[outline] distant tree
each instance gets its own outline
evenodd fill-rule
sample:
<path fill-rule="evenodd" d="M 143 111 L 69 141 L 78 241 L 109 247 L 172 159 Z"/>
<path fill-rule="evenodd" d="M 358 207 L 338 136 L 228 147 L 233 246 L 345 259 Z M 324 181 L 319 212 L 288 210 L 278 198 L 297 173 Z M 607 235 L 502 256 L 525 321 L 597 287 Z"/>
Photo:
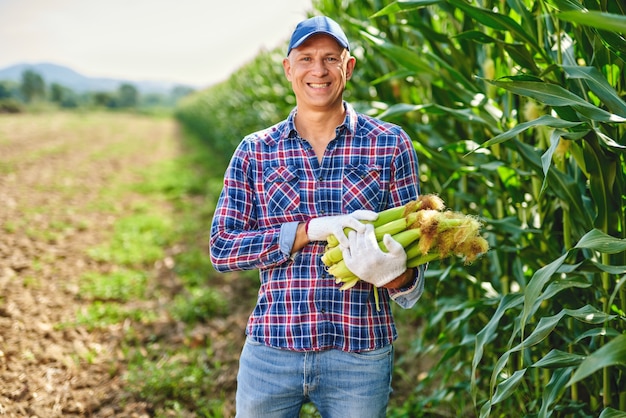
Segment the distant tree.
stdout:
<path fill-rule="evenodd" d="M 167 106 L 168 102 L 167 98 L 161 94 L 155 93 L 149 93 L 141 96 L 140 102 L 141 106 L 146 107 L 152 107 Z"/>
<path fill-rule="evenodd" d="M 113 108 L 117 107 L 117 102 L 115 97 L 111 93 L 105 92 L 97 92 L 92 95 L 93 104 L 100 107 L 104 107 Z"/>
<path fill-rule="evenodd" d="M 56 103 L 60 106 L 64 108 L 73 108 L 78 107 L 79 103 L 76 94 L 69 88 L 64 86 L 57 83 L 52 83 L 50 87 L 50 93 L 49 97 L 51 102 Z"/>
<path fill-rule="evenodd" d="M 180 99 L 196 91 L 192 88 L 185 86 L 176 86 L 171 90 L 170 94 L 171 100 L 172 98 L 173 103 L 175 103 Z"/>
<path fill-rule="evenodd" d="M 50 101 L 60 104 L 63 99 L 65 92 L 65 88 L 61 85 L 57 83 L 52 83 L 50 86 Z"/>
<path fill-rule="evenodd" d="M 23 104 L 14 98 L 4 98 L 0 100 L 0 114 L 5 113 L 19 113 L 23 111 Z"/>
<path fill-rule="evenodd" d="M 43 77 L 38 73 L 32 70 L 26 70 L 22 73 L 20 89 L 22 94 L 24 98 L 27 102 L 31 102 L 36 99 L 45 97 L 45 83 Z"/>
<path fill-rule="evenodd" d="M 125 108 L 136 107 L 139 102 L 139 93 L 137 89 L 134 85 L 125 83 L 120 85 L 118 89 L 117 95 L 118 99 L 118 106 Z"/>
<path fill-rule="evenodd" d="M 13 91 L 12 84 L 8 81 L 0 81 L 0 99 L 7 99 L 13 97 Z"/>

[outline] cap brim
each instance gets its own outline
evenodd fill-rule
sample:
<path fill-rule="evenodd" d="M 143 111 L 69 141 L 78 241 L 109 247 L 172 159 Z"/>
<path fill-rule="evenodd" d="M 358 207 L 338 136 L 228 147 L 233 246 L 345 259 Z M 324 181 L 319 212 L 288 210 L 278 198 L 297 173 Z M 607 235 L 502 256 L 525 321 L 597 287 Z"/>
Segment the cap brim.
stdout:
<path fill-rule="evenodd" d="M 294 49 L 299 47 L 311 37 L 315 35 L 325 35 L 329 36 L 335 40 L 340 46 L 349 50 L 349 45 L 337 37 L 333 34 L 325 31 L 319 31 L 307 34 L 299 39 L 291 45 L 290 49 L 288 50 L 288 54 Z"/>

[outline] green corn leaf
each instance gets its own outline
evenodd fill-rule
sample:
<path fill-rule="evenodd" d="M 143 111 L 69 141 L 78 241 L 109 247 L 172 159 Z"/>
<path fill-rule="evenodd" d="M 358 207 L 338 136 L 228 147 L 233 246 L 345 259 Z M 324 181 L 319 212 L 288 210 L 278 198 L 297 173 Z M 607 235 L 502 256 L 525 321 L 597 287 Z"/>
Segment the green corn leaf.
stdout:
<path fill-rule="evenodd" d="M 575 288 L 588 288 L 592 285 L 589 281 L 579 277 L 570 277 L 570 275 L 566 275 L 565 279 L 558 279 L 550 283 L 546 288 L 542 296 L 541 301 L 550 299 L 555 295 L 564 290 Z"/>
<path fill-rule="evenodd" d="M 479 418 L 486 418 L 490 417 L 491 409 L 491 403 L 490 401 L 486 401 L 481 408 Z"/>
<path fill-rule="evenodd" d="M 548 384 L 542 394 L 542 405 L 537 417 L 544 418 L 548 417 L 552 414 L 550 408 L 555 404 L 562 395 L 565 389 L 565 385 L 567 380 L 571 374 L 573 368 L 563 368 L 565 369 L 556 370 L 552 375 Z"/>
<path fill-rule="evenodd" d="M 590 305 L 586 305 L 578 309 L 573 310 L 569 309 L 565 309 L 561 312 L 580 321 L 591 324 L 599 324 L 603 323 L 608 320 L 615 318 L 615 315 L 609 315 L 597 309 Z"/>
<path fill-rule="evenodd" d="M 521 382 L 525 374 L 527 369 L 525 368 L 520 370 L 515 371 L 511 376 L 499 384 L 496 389 L 495 393 L 491 402 L 492 405 L 496 404 L 508 398 L 515 393 L 515 391 Z"/>
<path fill-rule="evenodd" d="M 588 171 L 590 185 L 591 183 L 590 192 L 594 198 L 596 209 L 596 217 L 594 225 L 598 228 L 605 229 L 610 215 L 609 212 L 612 185 L 609 179 L 613 177 L 611 171 L 614 167 L 605 156 L 598 142 L 595 138 L 589 138 L 583 145 L 585 166 Z"/>
<path fill-rule="evenodd" d="M 626 16 L 591 10 L 580 10 L 576 11 L 568 11 L 555 14 L 559 19 L 584 25 L 593 27 L 597 29 L 621 33 L 626 33 Z"/>
<path fill-rule="evenodd" d="M 622 418 L 626 417 L 626 411 L 621 411 L 611 408 L 607 408 L 602 411 L 602 412 L 599 417 L 600 418 Z"/>
<path fill-rule="evenodd" d="M 444 0 L 399 0 L 386 6 L 382 9 L 371 16 L 371 18 L 374 18 L 402 12 L 414 10 L 422 7 L 429 6 L 435 4 L 440 3 Z"/>
<path fill-rule="evenodd" d="M 566 352 L 557 349 L 553 349 L 541 359 L 533 363 L 531 367 L 553 369 L 566 367 L 577 366 L 582 362 L 585 356 Z"/>
<path fill-rule="evenodd" d="M 597 328 L 591 329 L 577 336 L 573 343 L 577 343 L 587 338 L 595 338 L 603 336 L 616 337 L 620 335 L 618 331 L 612 328 L 607 328 L 601 327 L 603 328 Z"/>
<path fill-rule="evenodd" d="M 597 229 L 593 229 L 583 236 L 576 245 L 575 248 L 586 248 L 608 254 L 614 254 L 626 251 L 626 239 L 615 238 Z"/>
<path fill-rule="evenodd" d="M 533 56 L 528 49 L 525 44 L 513 43 L 504 43 L 503 46 L 506 51 L 509 55 L 517 64 L 534 72 L 539 72 L 539 71 Z"/>
<path fill-rule="evenodd" d="M 432 67 L 429 62 L 426 62 L 414 49 L 404 48 L 383 40 L 375 36 L 364 31 L 360 33 L 364 38 L 370 41 L 382 54 L 386 56 L 394 62 L 417 74 L 421 74 L 423 73 L 440 76 L 438 70 Z"/>
<path fill-rule="evenodd" d="M 445 59 L 435 54 L 426 52 L 424 55 L 424 59 L 428 62 L 437 63 L 439 72 L 438 77 L 443 78 L 445 74 L 447 76 L 442 80 L 449 83 L 447 88 L 455 88 L 455 92 L 468 104 L 475 100 L 476 95 L 481 92 L 473 79 L 470 79 L 463 75 L 457 66 L 451 64 Z"/>
<path fill-rule="evenodd" d="M 470 123 L 478 123 L 486 125 L 490 124 L 480 116 L 473 112 L 473 110 L 468 108 L 460 109 L 455 109 L 442 106 L 435 106 L 439 109 L 445 113 L 455 117 L 459 121 Z"/>
<path fill-rule="evenodd" d="M 586 135 L 586 132 L 569 133 L 556 128 L 551 134 L 550 137 L 550 146 L 546 152 L 541 156 L 542 165 L 542 169 L 544 177 L 541 189 L 542 192 L 545 191 L 548 185 L 549 172 L 551 165 L 552 167 L 553 156 L 562 137 L 565 137 L 572 140 L 579 139 L 585 135 Z"/>
<path fill-rule="evenodd" d="M 584 8 L 578 1 L 574 0 L 549 0 L 549 3 L 551 3 L 555 6 L 561 11 L 567 11 L 576 10 L 578 11 L 585 10 Z"/>
<path fill-rule="evenodd" d="M 584 203 L 581 196 L 581 190 L 575 179 L 564 173 L 558 170 L 551 169 L 548 173 L 548 184 L 554 194 L 566 204 L 573 215 L 572 217 L 577 221 L 573 226 L 573 233 L 582 235 L 593 227 L 593 221 L 591 217 L 591 210 Z M 534 166 L 536 171 L 540 173 L 541 167 L 540 157 L 537 154 L 537 150 L 530 145 L 517 140 L 513 141 L 519 153 L 525 161 Z"/>
<path fill-rule="evenodd" d="M 509 31 L 514 39 L 520 39 L 525 43 L 531 46 L 534 51 L 546 57 L 543 48 L 540 48 L 535 38 L 531 36 L 514 20 L 509 16 L 494 12 L 490 10 L 472 6 L 463 0 L 447 0 L 448 3 L 460 9 L 478 22 L 493 29 L 503 31 Z"/>
<path fill-rule="evenodd" d="M 539 126 L 546 126 L 554 128 L 570 128 L 584 124 L 581 122 L 574 122 L 561 119 L 548 115 L 543 115 L 536 119 L 516 125 L 515 127 L 486 141 L 480 145 L 480 148 L 484 148 L 504 142 L 514 137 L 531 128 Z"/>
<path fill-rule="evenodd" d="M 521 294 L 508 294 L 502 298 L 496 311 L 492 316 L 490 320 L 484 328 L 477 334 L 474 355 L 472 360 L 471 389 L 472 394 L 475 404 L 478 389 L 476 385 L 476 381 L 477 369 L 482 359 L 485 345 L 497 336 L 497 329 L 499 321 L 507 311 L 523 303 L 523 298 Z"/>
<path fill-rule="evenodd" d="M 625 149 L 626 149 L 626 146 L 622 145 L 618 143 L 612 138 L 611 138 L 596 128 L 594 131 L 595 134 L 600 141 L 605 147 L 610 149 L 615 148 L 614 152 L 620 152 Z"/>
<path fill-rule="evenodd" d="M 537 325 L 531 334 L 519 344 L 508 351 L 513 352 L 538 344 L 551 334 L 553 330 L 560 321 L 566 314 L 566 310 L 562 310 L 561 312 L 549 317 L 541 317 Z"/>
<path fill-rule="evenodd" d="M 592 259 L 591 258 L 590 262 L 600 271 L 615 275 L 626 274 L 626 265 L 608 265 L 600 263 Z"/>
<path fill-rule="evenodd" d="M 530 97 L 540 102 L 550 106 L 559 107 L 564 107 L 571 106 L 580 114 L 591 120 L 605 122 L 626 122 L 626 118 L 620 116 L 606 111 L 597 107 L 558 85 L 543 82 L 527 81 L 516 81 L 515 77 L 508 77 L 506 78 L 514 81 L 505 81 L 493 80 L 488 82 L 494 85 L 505 89 L 519 95 Z"/>
<path fill-rule="evenodd" d="M 438 105 L 415 105 L 403 103 L 399 103 L 391 106 L 379 115 L 377 116 L 381 119 L 387 120 L 401 116 L 414 111 L 424 111 L 431 114 L 442 115 L 447 114 L 454 117 L 460 121 L 470 123 L 478 123 L 486 125 L 490 124 L 479 115 L 475 114 L 470 108 L 456 109 L 450 108 Z"/>
<path fill-rule="evenodd" d="M 610 306 L 614 307 L 614 311 L 619 312 L 621 316 L 625 316 L 624 315 L 623 309 L 618 309 L 620 308 L 615 307 L 614 302 L 622 288 L 626 283 L 626 275 L 624 275 L 618 282 L 615 286 L 613 291 L 609 299 L 608 307 L 609 306 Z"/>
<path fill-rule="evenodd" d="M 398 103 L 390 106 L 380 114 L 378 116 L 380 119 L 387 120 L 402 116 L 408 113 L 421 110 L 426 106 L 424 105 L 415 105 L 404 103 Z"/>
<path fill-rule="evenodd" d="M 523 0 L 507 0 L 508 6 L 517 13 L 520 17 L 521 24 L 526 26 L 525 27 L 529 30 L 535 26 L 527 26 L 534 20 L 533 16 L 532 11 L 528 9 L 527 3 Z"/>
<path fill-rule="evenodd" d="M 470 30 L 461 33 L 453 37 L 460 40 L 470 40 L 485 44 L 490 44 L 498 42 L 498 40 L 480 31 L 476 30 Z"/>
<path fill-rule="evenodd" d="M 612 112 L 623 117 L 626 117 L 626 104 L 611 85 L 607 81 L 605 76 L 595 67 L 569 66 L 563 66 L 566 76 L 571 79 L 582 79 L 587 82 L 590 88 L 600 99 L 607 107 Z"/>
<path fill-rule="evenodd" d="M 506 50 L 510 57 L 518 64 L 525 68 L 531 69 L 534 72 L 538 72 L 536 64 L 533 57 L 524 43 L 510 43 L 499 40 L 477 30 L 472 30 L 464 32 L 452 37 L 459 40 L 469 40 L 484 44 L 497 44 Z"/>
<path fill-rule="evenodd" d="M 574 235 L 581 234 L 593 226 L 592 224 L 591 209 L 584 204 L 579 185 L 576 180 L 567 174 L 552 168 L 548 174 L 548 184 L 555 195 L 562 200 L 563 204 L 569 208 L 576 223 L 572 226 Z"/>
<path fill-rule="evenodd" d="M 555 315 L 550 317 L 542 317 L 533 331 L 529 336 L 516 346 L 506 351 L 498 360 L 492 371 L 490 386 L 492 392 L 493 392 L 498 378 L 508 362 L 511 354 L 535 345 L 539 343 L 552 333 L 553 330 L 561 319 L 565 316 L 565 312 L 562 311 Z"/>
<path fill-rule="evenodd" d="M 536 302 L 539 297 L 544 286 L 551 278 L 554 273 L 558 270 L 568 256 L 567 252 L 560 257 L 549 264 L 537 270 L 530 280 L 524 293 L 524 305 L 521 317 L 521 324 L 522 334 L 529 317 L 534 314 L 536 307 Z"/>
<path fill-rule="evenodd" d="M 607 315 L 588 305 L 576 310 L 564 309 L 555 315 L 548 317 L 541 317 L 537 325 L 531 334 L 516 346 L 505 352 L 498 360 L 492 372 L 491 381 L 491 389 L 493 390 L 498 377 L 506 365 L 511 354 L 515 352 L 523 350 L 538 344 L 550 336 L 563 317 L 570 316 L 581 321 L 595 324 L 604 322 L 609 317 L 616 317 Z"/>
<path fill-rule="evenodd" d="M 578 8 L 570 8 L 570 10 L 559 14 L 555 14 L 555 18 L 559 18 L 565 21 L 573 22 L 585 26 L 597 29 L 596 35 L 602 42 L 605 47 L 613 52 L 622 59 L 626 56 L 626 42 L 623 35 L 626 34 L 626 16 L 593 10 L 584 9 L 579 6 Z"/>
<path fill-rule="evenodd" d="M 620 336 L 612 340 L 600 348 L 584 359 L 567 384 L 569 386 L 604 368 L 616 365 L 626 366 L 626 334 L 621 334 Z"/>

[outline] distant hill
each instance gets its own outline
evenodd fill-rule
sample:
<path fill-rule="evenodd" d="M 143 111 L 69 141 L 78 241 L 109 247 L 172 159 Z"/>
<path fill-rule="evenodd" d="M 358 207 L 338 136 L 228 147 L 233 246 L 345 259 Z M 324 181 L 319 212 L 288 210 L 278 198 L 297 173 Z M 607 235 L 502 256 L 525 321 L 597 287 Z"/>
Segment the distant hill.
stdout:
<path fill-rule="evenodd" d="M 152 93 L 165 94 L 169 94 L 174 87 L 179 86 L 194 88 L 193 86 L 183 85 L 179 83 L 156 81 L 139 81 L 105 78 L 98 78 L 85 76 L 75 71 L 70 68 L 51 63 L 19 63 L 0 70 L 0 81 L 4 80 L 17 82 L 21 81 L 22 73 L 26 70 L 32 70 L 41 75 L 47 86 L 53 83 L 57 83 L 69 88 L 78 93 L 99 91 L 100 92 L 108 92 L 117 90 L 120 85 L 126 83 L 131 84 L 137 88 L 140 93 L 145 94 Z"/>

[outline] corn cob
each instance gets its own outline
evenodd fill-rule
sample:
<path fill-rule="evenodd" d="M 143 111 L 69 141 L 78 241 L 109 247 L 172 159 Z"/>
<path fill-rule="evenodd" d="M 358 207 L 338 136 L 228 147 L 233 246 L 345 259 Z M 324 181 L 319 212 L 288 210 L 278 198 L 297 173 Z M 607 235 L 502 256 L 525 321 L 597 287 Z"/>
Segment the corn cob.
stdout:
<path fill-rule="evenodd" d="M 489 248 L 487 241 L 479 235 L 481 224 L 476 218 L 456 212 L 446 210 L 442 200 L 434 195 L 424 195 L 406 205 L 382 211 L 374 222 L 376 239 L 382 251 L 388 251 L 382 241 L 385 234 L 389 234 L 404 247 L 407 255 L 407 267 L 414 268 L 432 261 L 449 257 L 455 255 L 464 258 L 466 264 L 474 261 Z M 334 276 L 341 290 L 348 290 L 357 284 L 359 280 L 345 265 L 341 248 L 337 246 L 335 237 L 331 236 L 322 260 L 327 267 L 328 272 Z M 378 289 L 373 288 L 377 310 L 380 310 Z M 348 233 L 350 229 L 346 228 L 343 232 Z"/>
<path fill-rule="evenodd" d="M 394 235 L 406 230 L 414 225 L 418 217 L 417 213 L 410 213 L 406 216 L 392 221 L 374 228 L 375 237 L 377 241 L 381 241 L 386 234 Z M 328 247 L 322 257 L 322 261 L 327 267 L 339 261 L 343 258 L 342 249 L 338 246 L 331 247 Z"/>
<path fill-rule="evenodd" d="M 337 279 L 343 281 L 346 279 L 351 279 L 354 275 L 345 264 L 342 255 L 341 259 L 330 265 L 327 269 L 329 273 L 333 275 Z M 420 238 L 422 232 L 418 229 L 407 229 L 391 236 L 392 238 L 402 245 L 405 248 Z M 378 242 L 379 248 L 387 253 L 387 249 L 381 239 Z"/>
<path fill-rule="evenodd" d="M 343 283 L 343 284 L 340 288 L 340 290 L 345 290 L 349 289 L 353 287 L 357 284 L 360 279 L 359 278 L 355 276 L 351 276 L 351 277 L 344 278 L 340 280 L 341 279 L 337 279 L 337 283 Z"/>
<path fill-rule="evenodd" d="M 372 223 L 375 229 L 407 217 L 411 214 L 423 210 L 435 210 L 440 211 L 444 209 L 445 207 L 443 200 L 436 195 L 432 194 L 428 194 L 426 195 L 420 195 L 416 200 L 411 201 L 404 205 L 387 209 L 378 213 L 378 218 L 373 222 L 365 221 L 363 222 Z M 334 235 L 328 236 L 328 248 L 332 248 L 338 246 L 338 240 Z M 344 231 L 346 237 L 351 228 L 345 228 Z M 382 239 L 383 233 L 379 238 L 377 235 L 377 239 Z M 392 234 L 395 232 L 389 232 Z"/>
<path fill-rule="evenodd" d="M 411 247 L 410 258 L 407 250 L 407 268 L 414 268 L 432 261 L 445 258 L 455 254 L 464 257 L 465 264 L 469 264 L 477 259 L 479 256 L 487 251 L 489 246 L 486 240 L 480 236 L 475 236 L 461 242 L 448 252 L 438 251 L 429 252 L 428 254 L 422 254 L 412 248 L 418 248 L 418 246 Z"/>

